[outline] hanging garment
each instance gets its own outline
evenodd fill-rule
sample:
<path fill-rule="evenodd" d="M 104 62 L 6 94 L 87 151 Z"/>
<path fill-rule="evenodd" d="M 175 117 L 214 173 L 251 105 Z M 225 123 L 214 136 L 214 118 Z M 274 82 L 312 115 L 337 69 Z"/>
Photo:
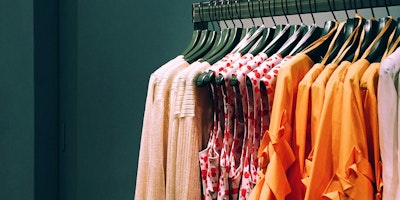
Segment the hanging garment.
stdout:
<path fill-rule="evenodd" d="M 352 64 L 349 62 L 342 62 L 332 74 L 328 81 L 326 86 L 324 103 L 321 112 L 321 117 L 316 136 L 316 142 L 314 148 L 309 157 L 308 161 L 306 161 L 306 167 L 310 168 L 308 174 L 311 176 L 303 180 L 307 189 L 305 199 L 319 199 L 321 198 L 326 186 L 331 181 L 332 173 L 338 166 L 333 166 L 331 160 L 337 160 L 337 151 L 339 143 L 332 135 L 332 133 L 340 132 L 340 116 L 339 112 L 334 112 L 334 109 L 341 110 L 342 91 L 343 87 L 340 80 L 345 78 L 347 68 Z M 318 152 L 314 150 L 318 148 Z"/>
<path fill-rule="evenodd" d="M 337 188 L 331 191 L 335 193 L 331 195 L 339 195 L 336 192 L 345 194 L 347 198 L 358 199 L 374 199 L 374 192 L 373 185 L 374 177 L 371 165 L 369 159 L 363 110 L 363 105 L 360 88 L 360 80 L 363 74 L 370 64 L 366 59 L 361 59 L 349 67 L 343 85 L 342 113 L 341 120 L 341 135 L 336 135 L 336 137 L 340 139 L 338 168 L 336 174 L 337 176 L 345 178 L 346 181 L 352 185 L 347 191 Z M 327 190 L 326 195 L 330 195 Z"/>
<path fill-rule="evenodd" d="M 289 170 L 288 175 L 293 192 L 287 197 L 290 199 L 304 199 L 306 190 L 306 186 L 302 183 L 307 181 L 309 166 L 308 166 L 311 162 L 306 162 L 306 156 L 310 154 L 313 147 L 312 142 L 316 133 L 316 128 L 312 129 L 312 112 L 321 112 L 321 110 L 315 110 L 314 106 L 314 100 L 311 93 L 312 85 L 319 76 L 329 76 L 331 71 L 336 68 L 341 60 L 351 48 L 353 44 L 356 40 L 357 34 L 353 34 L 346 40 L 334 59 L 330 62 L 333 62 L 326 67 L 325 64 L 330 56 L 337 39 L 344 24 L 341 23 L 324 57 L 320 63 L 314 65 L 307 73 L 298 85 L 297 101 L 295 107 L 295 112 L 293 136 L 292 147 L 296 160 Z M 323 101 L 323 95 L 322 98 L 316 99 L 322 102 L 317 102 L 317 105 L 321 105 Z M 324 86 L 320 88 L 324 89 L 325 85 L 323 82 L 319 85 Z M 322 80 L 329 77 L 321 77 Z M 352 40 L 354 42 L 347 46 Z M 358 26 L 355 33 L 357 33 L 359 26 Z M 326 68 L 325 73 L 321 74 L 324 70 Z"/>
<path fill-rule="evenodd" d="M 178 56 L 178 57 L 170 61 L 151 74 L 148 87 L 142 133 L 141 146 L 139 156 L 137 178 L 137 185 L 135 193 L 135 199 L 165 199 L 165 192 L 158 192 L 161 191 L 165 191 L 165 184 L 161 184 L 160 181 L 164 183 L 165 171 L 165 162 L 163 149 L 165 145 L 164 142 L 163 135 L 156 135 L 152 133 L 153 124 L 157 122 L 160 126 L 164 125 L 164 121 L 156 121 L 153 109 L 156 104 L 163 104 L 163 96 L 168 88 L 166 88 L 162 85 L 157 85 L 161 82 L 165 83 L 165 79 L 162 78 L 165 73 L 174 71 L 175 69 L 189 65 L 183 60 L 183 56 Z M 161 148 L 154 152 L 153 150 L 156 140 L 161 142 L 157 148 Z M 162 117 L 168 117 L 168 113 L 163 113 Z"/>
<path fill-rule="evenodd" d="M 375 186 L 374 190 L 376 193 L 374 198 L 378 200 L 382 199 L 382 189 L 383 185 L 382 178 L 382 167 L 380 155 L 379 142 L 378 108 L 376 91 L 378 83 L 379 73 L 380 67 L 380 63 L 372 63 L 364 73 L 361 79 L 360 84 L 360 88 L 362 89 L 364 114 L 366 129 L 366 136 L 368 145 L 369 155 L 369 162 L 373 164 L 372 167 L 374 172 L 375 180 Z"/>
<path fill-rule="evenodd" d="M 222 98 L 222 92 L 219 87 L 218 89 L 213 82 L 210 86 L 213 96 L 213 109 L 214 115 L 213 127 L 207 147 L 203 150 L 199 152 L 200 167 L 202 179 L 203 199 L 217 199 L 218 184 L 219 176 L 219 159 L 222 147 L 223 136 L 224 112 Z"/>
<path fill-rule="evenodd" d="M 385 26 L 368 48 L 364 53 L 361 59 L 351 65 L 339 75 L 336 81 L 335 97 L 330 101 L 331 98 L 326 98 L 324 104 L 323 112 L 327 117 L 322 116 L 321 123 L 318 128 L 316 145 L 314 149 L 314 152 L 310 178 L 310 184 L 307 189 L 306 198 L 313 199 L 319 198 L 322 196 L 332 199 L 343 198 L 370 199 L 374 199 L 374 192 L 372 184 L 374 177 L 368 155 L 365 129 L 365 125 L 361 99 L 361 93 L 359 88 L 361 76 L 369 65 L 369 62 L 365 59 L 368 55 L 373 46 L 385 32 L 392 21 L 389 19 Z M 339 115 L 332 110 L 327 112 L 324 108 L 330 108 L 329 104 L 334 104 L 333 108 L 342 112 Z M 334 152 L 339 148 L 339 152 L 332 154 L 328 152 Z M 364 29 L 360 40 L 363 41 Z"/>
<path fill-rule="evenodd" d="M 304 74 L 313 66 L 313 61 L 304 54 L 298 54 L 282 66 L 278 76 L 277 85 L 282 83 L 281 87 L 276 87 L 276 97 L 280 97 L 274 99 L 274 107 L 272 111 L 270 127 L 269 131 L 265 134 L 269 134 L 270 139 L 269 146 L 262 150 L 269 154 L 269 162 L 264 176 L 265 182 L 259 198 L 262 199 L 284 199 L 291 191 L 289 183 L 286 177 L 286 171 L 294 161 L 294 156 L 290 146 L 291 138 L 291 129 L 290 125 L 291 111 L 291 106 L 293 105 L 294 95 L 293 91 L 294 87 L 301 79 Z M 287 89 L 291 91 L 284 91 Z"/>
<path fill-rule="evenodd" d="M 267 59 L 267 54 L 261 53 L 254 57 L 251 61 L 239 68 L 234 74 L 237 80 L 237 85 L 235 85 L 234 90 L 236 94 L 236 101 L 241 102 L 241 106 L 242 110 L 237 109 L 243 117 L 243 134 L 239 134 L 237 136 L 243 135 L 242 137 L 237 139 L 241 139 L 241 149 L 237 148 L 235 148 L 237 152 L 230 154 L 236 155 L 235 158 L 239 158 L 239 160 L 231 158 L 231 168 L 229 176 L 231 184 L 230 188 L 231 190 L 231 199 L 241 199 L 245 198 L 251 188 L 250 182 L 249 163 L 249 157 L 248 150 L 250 143 L 250 138 L 248 129 L 249 125 L 248 96 L 245 79 L 247 73 L 252 69 L 259 66 L 262 62 Z"/>
<path fill-rule="evenodd" d="M 196 62 L 187 67 L 183 70 L 181 70 L 178 74 L 173 77 L 173 82 L 170 89 L 170 103 L 169 108 L 170 114 L 169 121 L 171 125 L 168 131 L 167 163 L 166 184 L 166 199 L 169 200 L 176 199 L 175 192 L 176 185 L 175 184 L 177 164 L 177 158 L 178 154 L 177 149 L 178 138 L 179 126 L 180 126 L 179 121 L 181 110 L 182 103 L 185 87 L 185 82 L 179 77 L 185 77 L 193 67 L 201 64 L 198 62 Z"/>
<path fill-rule="evenodd" d="M 310 69 L 298 85 L 298 91 L 296 103 L 295 118 L 295 126 L 293 130 L 293 141 L 292 147 L 296 160 L 290 168 L 288 172 L 288 177 L 292 190 L 287 199 L 304 199 L 305 193 L 305 188 L 301 181 L 303 177 L 305 155 L 309 155 L 311 148 L 311 144 L 307 141 L 311 141 L 310 127 L 308 121 L 310 118 L 310 114 L 311 106 L 309 96 L 310 98 L 310 89 L 313 82 L 321 72 L 325 66 L 325 64 L 317 63 Z"/>
<path fill-rule="evenodd" d="M 338 66 L 339 65 L 335 63 L 331 63 L 326 66 L 317 78 L 312 84 L 311 91 L 312 106 L 311 111 L 311 120 L 310 124 L 311 128 L 310 127 L 311 137 L 311 147 L 314 147 L 318 125 L 320 124 L 321 114 L 322 109 L 325 97 L 326 86 L 329 79 Z M 346 65 L 350 65 L 352 63 L 348 62 L 344 64 Z M 301 159 L 300 162 L 302 162 Z"/>
<path fill-rule="evenodd" d="M 283 65 L 278 75 L 276 91 L 276 97 L 280 97 L 274 99 L 274 105 L 271 116 L 270 128 L 267 132 L 268 136 L 263 137 L 259 151 L 260 158 L 261 162 L 270 161 L 267 165 L 263 163 L 267 168 L 262 169 L 258 183 L 263 183 L 262 189 L 258 190 L 260 186 L 256 186 L 258 189 L 250 195 L 249 199 L 284 199 L 291 191 L 290 185 L 286 176 L 286 171 L 295 160 L 293 152 L 290 145 L 292 139 L 291 130 L 292 115 L 292 108 L 296 95 L 297 89 L 297 85 L 305 74 L 314 64 L 312 60 L 305 53 L 299 53 Z M 337 26 L 330 31 L 330 32 L 313 43 L 308 50 L 311 50 L 320 44 L 332 35 L 336 29 Z"/>
<path fill-rule="evenodd" d="M 229 199 L 230 192 L 229 191 L 229 178 L 230 164 L 230 160 L 229 156 L 231 151 L 234 137 L 234 131 L 235 115 L 238 114 L 234 112 L 235 110 L 235 94 L 232 87 L 230 85 L 230 78 L 234 70 L 239 68 L 244 65 L 248 62 L 253 59 L 253 55 L 247 54 L 238 59 L 235 63 L 228 63 L 225 69 L 218 74 L 224 78 L 224 83 L 219 87 L 222 87 L 224 103 L 225 123 L 225 130 L 224 137 L 223 146 L 220 157 L 220 167 L 221 171 L 220 176 L 218 194 L 218 199 Z"/>
<path fill-rule="evenodd" d="M 264 84 L 265 88 L 265 91 L 267 95 L 267 99 L 263 99 L 265 107 L 269 107 L 268 112 L 270 116 L 272 112 L 274 98 L 276 83 L 277 77 L 280 69 L 282 65 L 292 58 L 293 57 L 289 55 L 280 61 L 280 63 L 274 66 L 270 69 L 268 71 L 261 79 L 260 81 Z"/>
<path fill-rule="evenodd" d="M 396 195 L 398 194 L 399 176 L 398 165 L 398 103 L 398 75 L 400 71 L 400 63 L 398 59 L 400 58 L 400 49 L 397 49 L 395 52 L 382 61 L 380 69 L 378 85 L 378 97 L 379 135 L 380 146 L 383 171 L 382 172 L 384 188 L 383 189 L 383 199 L 396 199 Z"/>
<path fill-rule="evenodd" d="M 225 111 L 223 99 L 223 94 L 222 87 L 217 87 L 215 83 L 211 83 L 210 86 L 212 91 L 215 109 L 214 110 L 213 133 L 209 139 L 207 147 L 203 150 L 199 152 L 199 159 L 201 170 L 202 177 L 203 199 L 218 199 L 218 194 L 220 171 L 220 158 L 221 152 L 223 145 L 223 141 L 225 125 Z M 212 66 L 209 70 L 212 71 L 215 76 L 219 74 L 219 72 L 223 71 L 225 67 L 241 58 L 241 53 L 230 53 L 223 58 Z"/>
<path fill-rule="evenodd" d="M 206 62 L 202 62 L 198 67 L 191 69 L 185 78 L 185 90 L 183 98 L 179 123 L 179 129 L 177 141 L 177 168 L 176 173 L 175 192 L 176 199 L 201 199 L 201 191 L 200 168 L 198 160 L 198 153 L 206 143 L 207 139 L 209 138 L 210 128 L 212 125 L 212 110 L 210 106 L 212 102 L 210 91 L 206 88 L 200 88 L 196 86 L 193 80 L 200 73 L 211 66 Z"/>

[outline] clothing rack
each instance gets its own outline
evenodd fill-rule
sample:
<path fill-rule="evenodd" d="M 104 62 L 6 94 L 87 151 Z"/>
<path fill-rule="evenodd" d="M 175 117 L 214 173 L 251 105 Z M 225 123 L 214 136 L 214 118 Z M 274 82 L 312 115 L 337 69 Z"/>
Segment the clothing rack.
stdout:
<path fill-rule="evenodd" d="M 239 0 L 234 1 L 228 0 L 220 0 L 216 1 L 210 1 L 194 3 L 192 5 L 192 20 L 194 24 L 194 29 L 197 30 L 207 29 L 207 22 L 226 20 L 254 18 L 299 14 L 338 11 L 368 8 L 387 7 L 400 5 L 400 0 L 368 0 L 370 1 L 362 0 L 310 0 L 306 1 L 302 0 L 247 0 L 249 1 Z"/>

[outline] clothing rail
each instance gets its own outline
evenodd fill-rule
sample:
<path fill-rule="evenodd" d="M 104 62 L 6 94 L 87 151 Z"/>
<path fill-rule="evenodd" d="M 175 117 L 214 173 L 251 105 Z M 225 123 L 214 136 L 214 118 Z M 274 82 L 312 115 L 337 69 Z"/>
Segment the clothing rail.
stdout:
<path fill-rule="evenodd" d="M 220 0 L 216 1 L 212 1 L 193 3 L 192 6 L 192 19 L 195 29 L 207 29 L 207 22 L 214 21 L 251 18 L 266 17 L 287 15 L 311 13 L 325 12 L 346 10 L 350 10 L 367 8 L 386 7 L 400 5 L 400 0 L 310 0 L 306 1 L 302 0 L 250 0 L 246 1 L 242 0 L 237 0 L 233 1 L 229 0 Z"/>

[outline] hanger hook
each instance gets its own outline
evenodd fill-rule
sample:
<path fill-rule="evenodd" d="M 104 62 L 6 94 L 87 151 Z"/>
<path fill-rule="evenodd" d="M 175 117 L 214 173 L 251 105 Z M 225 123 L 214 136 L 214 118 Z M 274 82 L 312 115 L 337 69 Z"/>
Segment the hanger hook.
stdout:
<path fill-rule="evenodd" d="M 262 0 L 258 0 L 258 5 L 260 16 L 260 17 L 262 24 L 266 24 L 265 23 L 263 19 L 264 13 L 264 4 L 263 6 L 263 12 L 261 12 L 261 4 L 263 4 L 261 1 Z"/>
<path fill-rule="evenodd" d="M 353 0 L 354 5 L 354 9 L 357 14 L 358 12 L 357 7 L 356 0 Z M 351 5 L 351 0 L 350 3 Z"/>
<path fill-rule="evenodd" d="M 238 0 L 235 0 L 235 11 L 238 16 L 239 21 L 240 21 L 242 29 L 244 27 L 241 14 L 241 9 L 239 9 L 239 12 L 238 9 L 238 4 L 240 8 L 240 3 Z"/>
<path fill-rule="evenodd" d="M 372 4 L 372 0 L 370 0 L 370 7 L 373 18 L 375 18 L 375 15 Z M 385 4 L 386 4 L 386 3 L 385 2 Z"/>
<path fill-rule="evenodd" d="M 227 0 L 227 9 L 229 17 L 232 22 L 234 29 L 236 26 L 233 19 L 233 15 L 231 11 L 232 7 L 231 9 L 232 3 L 231 5 L 231 0 Z"/>
<path fill-rule="evenodd" d="M 205 2 L 200 2 L 198 5 L 198 10 L 199 14 L 200 22 L 204 22 L 208 23 L 206 25 L 207 28 L 205 29 L 209 29 L 208 28 L 209 21 L 205 21 L 203 17 L 204 15 L 204 9 L 202 4 Z M 210 21 L 212 25 L 213 25 L 211 21 L 211 15 L 210 17 Z M 195 9 L 194 7 L 193 5 L 193 9 Z M 210 16 L 210 13 L 209 14 Z"/>
<path fill-rule="evenodd" d="M 253 16 L 254 12 L 253 14 L 250 7 L 250 0 L 248 0 L 248 4 L 247 2 L 248 6 L 248 9 L 251 21 L 252 21 L 253 25 L 254 27 L 255 25 L 255 23 L 253 18 L 254 14 Z"/>
<path fill-rule="evenodd" d="M 213 29 L 211 30 L 215 30 L 214 22 L 215 18 L 216 17 L 212 15 L 214 15 L 214 8 L 215 10 L 214 6 L 213 6 L 211 1 L 209 2 L 208 3 L 209 10 L 208 14 L 210 18 L 211 25 Z M 201 12 L 204 12 L 204 8 L 202 8 L 203 11 Z"/>
<path fill-rule="evenodd" d="M 274 8 L 274 14 L 272 14 L 271 9 L 271 5 L 270 7 L 271 1 L 272 0 L 268 0 L 268 6 L 270 15 L 272 20 L 274 24 L 275 27 L 276 25 L 276 23 L 274 18 L 275 10 Z"/>
<path fill-rule="evenodd" d="M 222 0 L 220 2 L 220 6 L 218 7 L 220 7 L 219 11 L 220 9 L 221 18 L 222 18 L 226 28 L 228 28 L 228 25 L 225 19 L 224 13 L 223 10 L 224 1 Z"/>
<path fill-rule="evenodd" d="M 219 23 L 220 19 L 218 15 L 218 9 L 217 0 L 215 0 L 214 3 L 214 12 L 215 20 L 220 31 L 221 30 L 220 21 Z"/>
<path fill-rule="evenodd" d="M 313 14 L 313 12 L 311 0 L 309 0 L 309 7 L 311 16 L 314 24 L 316 23 L 315 18 Z"/>
<path fill-rule="evenodd" d="M 343 0 L 344 10 L 347 17 L 347 19 L 349 19 L 349 15 L 347 11 L 346 1 L 344 0 Z"/>
<path fill-rule="evenodd" d="M 335 20 L 336 22 L 337 20 L 336 15 L 335 15 L 331 5 L 330 0 L 326 0 L 328 1 L 329 8 L 331 12 L 333 17 Z"/>
<path fill-rule="evenodd" d="M 198 6 L 199 18 L 202 23 L 203 21 L 203 15 L 202 17 L 203 13 L 202 11 L 203 11 L 201 4 L 203 3 L 201 1 Z"/>
<path fill-rule="evenodd" d="M 391 16 L 389 10 L 386 0 L 384 0 L 384 2 L 387 14 L 389 15 L 387 16 Z"/>
<path fill-rule="evenodd" d="M 297 0 L 295 0 L 296 10 L 298 15 L 301 22 L 301 24 L 305 24 L 304 23 L 299 11 Z M 301 8 L 301 0 L 299 1 L 300 5 L 300 10 Z M 286 0 L 286 4 L 287 4 L 287 0 Z"/>
<path fill-rule="evenodd" d="M 289 21 L 284 8 L 283 3 L 284 5 L 283 0 L 281 0 L 281 5 L 282 11 L 284 15 L 287 22 L 288 25 L 289 23 Z"/>

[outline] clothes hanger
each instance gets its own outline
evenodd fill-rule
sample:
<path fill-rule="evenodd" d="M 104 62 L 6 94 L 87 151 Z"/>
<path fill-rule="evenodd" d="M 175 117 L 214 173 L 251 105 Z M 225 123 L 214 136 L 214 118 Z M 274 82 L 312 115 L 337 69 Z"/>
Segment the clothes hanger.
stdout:
<path fill-rule="evenodd" d="M 234 41 L 230 43 L 232 44 L 227 44 L 219 53 L 211 58 L 207 59 L 207 63 L 213 64 L 219 60 L 224 56 L 228 54 L 231 49 L 233 53 L 234 51 L 234 45 L 238 45 L 239 41 L 243 38 L 249 37 L 253 36 L 251 32 L 247 32 L 247 29 L 242 28 L 241 30 L 240 28 L 241 34 L 238 34 L 238 32 L 235 32 L 235 34 L 231 34 L 228 40 Z M 204 72 L 197 77 L 196 80 L 196 85 L 199 87 L 203 87 L 205 86 L 212 81 L 215 81 L 215 76 L 213 71 L 211 70 L 207 70 L 209 71 Z M 241 19 L 241 13 L 240 9 L 237 9 L 238 4 L 240 7 L 240 2 L 237 0 L 235 0 L 235 11 L 242 26 L 243 28 L 243 23 Z"/>
<path fill-rule="evenodd" d="M 255 16 L 254 11 L 254 5 L 252 0 L 251 3 L 251 10 L 250 7 L 250 0 L 248 0 L 248 8 L 250 16 L 250 18 L 253 24 L 253 26 L 249 31 L 253 33 L 257 30 L 257 27 L 254 21 L 253 17 Z M 243 55 L 247 53 L 257 41 L 258 40 L 254 40 L 249 43 L 243 45 L 243 47 L 239 47 L 237 51 Z M 265 29 L 265 32 L 269 32 L 266 30 L 268 29 L 264 27 L 263 30 L 263 34 Z"/>
<path fill-rule="evenodd" d="M 209 31 L 209 33 L 205 36 L 200 38 L 200 44 L 202 45 L 198 45 L 190 51 L 190 53 L 183 58 L 187 61 L 187 62 L 192 63 L 200 58 L 206 54 L 213 46 L 215 41 L 216 35 L 216 31 Z M 209 5 L 211 8 L 211 3 Z"/>
<path fill-rule="evenodd" d="M 188 46 L 182 53 L 183 56 L 187 56 L 196 46 L 202 46 L 206 39 L 209 33 L 209 30 L 207 29 L 203 30 L 194 30 L 191 41 Z M 198 7 L 199 11 L 199 15 L 200 21 L 203 21 L 203 10 L 202 3 L 204 2 L 200 2 Z M 194 5 L 193 4 L 192 9 L 194 9 Z"/>
<path fill-rule="evenodd" d="M 374 62 L 379 61 L 386 49 L 388 44 L 388 40 L 391 34 L 396 27 L 396 24 L 390 15 L 379 19 L 378 35 L 376 36 L 371 44 L 373 43 L 373 46 L 368 45 L 370 49 L 369 54 L 365 57 L 370 63 Z M 375 17 L 375 15 L 372 6 L 372 1 L 370 0 L 370 7 L 373 17 Z M 388 13 L 388 9 L 387 7 L 387 11 Z M 385 4 L 386 6 L 386 1 Z"/>
<path fill-rule="evenodd" d="M 308 27 L 304 25 L 304 24 L 300 15 L 299 13 L 299 17 L 301 20 L 301 25 L 299 25 L 299 27 L 285 42 L 277 51 L 276 53 L 280 54 L 283 57 L 287 56 L 289 54 L 302 38 L 307 31 Z M 288 18 L 287 18 L 285 10 L 284 10 L 282 6 L 282 12 L 283 10 L 286 19 L 289 25 L 289 23 Z M 296 7 L 298 14 L 299 12 L 297 8 L 297 0 L 296 3 Z M 287 9 L 287 0 L 285 2 Z M 291 31 L 295 29 L 290 30 Z"/>
<path fill-rule="evenodd" d="M 242 55 L 246 54 L 253 45 L 255 44 L 265 31 L 264 30 L 266 29 L 263 24 L 260 28 L 259 26 L 257 30 L 256 28 L 256 32 L 251 35 L 247 40 L 239 42 L 242 44 L 238 44 L 233 51 L 235 52 L 239 52 Z M 249 9 L 250 18 L 253 24 L 253 27 L 257 27 L 254 21 L 253 17 L 255 16 L 254 11 L 254 6 L 253 2 L 251 8 L 250 7 L 250 1 L 248 1 L 248 11 Z M 221 85 L 224 84 L 224 76 L 220 74 L 216 78 L 216 83 L 217 85 Z M 229 72 L 235 71 L 238 69 L 236 68 L 231 68 L 233 69 L 229 69 L 228 68 Z"/>
<path fill-rule="evenodd" d="M 195 47 L 198 42 L 200 38 L 200 36 L 202 32 L 202 30 L 194 30 L 189 44 L 181 54 L 181 55 L 185 55 L 184 56 L 188 53 Z M 199 11 L 200 21 L 202 21 L 202 17 L 200 11 L 200 4 L 202 3 L 199 3 Z M 192 13 L 193 13 L 195 8 L 194 4 L 192 4 Z"/>
<path fill-rule="evenodd" d="M 347 17 L 346 23 L 341 31 L 341 33 L 337 39 L 336 40 L 335 44 L 327 63 L 330 63 L 337 55 L 344 43 L 350 36 L 358 23 L 355 23 L 355 19 L 350 19 L 347 10 L 346 4 L 344 0 L 343 0 L 343 4 L 345 8 L 345 12 Z M 329 46 L 333 37 L 333 35 L 330 36 L 330 37 L 317 47 L 311 50 L 306 53 L 315 63 L 317 63 L 321 62 L 322 56 Z M 333 7 L 335 8 L 335 0 L 333 3 Z"/>
<path fill-rule="evenodd" d="M 337 23 L 337 20 L 335 15 L 333 11 L 329 0 L 328 0 L 328 4 L 334 19 L 334 21 L 325 21 L 323 28 L 321 28 L 315 25 L 316 24 L 311 5 L 311 3 L 309 0 L 310 9 L 310 13 L 314 24 L 313 25 L 315 26 L 311 26 L 309 32 L 307 33 L 306 34 L 299 43 L 299 47 L 296 46 L 293 51 L 288 54 L 291 55 L 296 55 L 296 54 L 301 52 L 302 51 L 310 44 L 314 41 L 321 37 L 322 37 L 327 34 L 334 28 Z M 314 1 L 314 6 L 318 5 L 317 4 L 315 0 Z M 302 8 L 301 3 L 301 1 L 299 1 L 300 5 L 300 8 Z M 303 44 L 303 39 L 306 40 Z"/>
<path fill-rule="evenodd" d="M 294 32 L 301 26 L 299 25 L 290 25 L 289 21 L 284 8 L 283 7 L 283 0 L 281 0 L 282 11 L 283 11 L 287 23 L 285 26 L 271 42 L 272 43 L 268 44 L 262 52 L 270 56 L 277 52 Z M 275 9 L 275 5 L 274 6 L 274 11 Z M 274 3 L 275 4 L 275 0 Z"/>
<path fill-rule="evenodd" d="M 388 17 L 384 17 L 379 19 L 379 31 L 385 31 L 381 37 L 377 38 L 376 37 L 377 41 L 374 44 L 370 52 L 366 57 L 366 61 L 367 60 L 371 63 L 379 61 L 385 51 L 387 47 L 387 42 L 390 35 L 397 25 L 397 23 L 393 22 L 392 18 L 393 17 L 389 16 Z M 387 30 L 384 29 L 387 27 Z"/>
<path fill-rule="evenodd" d="M 271 55 L 281 48 L 286 42 L 290 36 L 292 36 L 295 31 L 301 26 L 297 25 L 290 25 L 286 13 L 283 8 L 283 1 L 282 3 L 282 9 L 284 13 L 287 23 L 286 25 L 281 27 L 281 31 L 275 31 L 273 40 L 262 50 L 261 51 L 268 55 Z M 238 82 L 236 76 L 232 76 L 231 79 L 230 85 L 234 86 L 238 84 Z M 274 16 L 275 14 L 275 10 L 276 6 L 275 5 L 275 0 L 274 3 Z M 276 22 L 273 19 L 274 23 Z M 299 36 L 299 34 L 296 35 Z"/>
<path fill-rule="evenodd" d="M 331 5 L 330 0 L 327 0 L 328 2 L 329 7 L 332 15 L 334 19 L 334 21 L 327 21 L 324 23 L 324 27 L 322 31 L 321 36 L 325 35 L 330 32 L 330 31 L 335 25 L 338 21 L 335 14 L 334 13 L 334 12 Z"/>
<path fill-rule="evenodd" d="M 264 29 L 263 36 L 254 44 L 250 50 L 249 49 L 250 54 L 255 55 L 262 51 L 269 45 L 275 43 L 277 42 L 275 41 L 281 37 L 281 31 L 283 30 L 281 25 L 276 25 L 276 22 L 274 18 L 275 10 L 275 5 L 274 8 L 274 14 L 272 14 L 271 7 L 271 0 L 269 0 L 268 3 L 268 7 L 271 18 L 275 27 L 274 29 L 272 28 L 268 28 Z M 233 75 L 232 75 L 230 83 L 231 86 L 234 86 L 238 84 L 237 76 Z M 262 3 L 263 5 L 263 16 L 265 16 L 264 10 L 264 3 Z M 285 31 L 289 28 L 287 25 Z M 268 31 L 270 32 L 268 34 L 267 30 Z M 263 23 L 264 25 L 264 21 L 262 21 Z"/>
<path fill-rule="evenodd" d="M 378 34 L 380 30 L 379 29 L 379 22 L 375 20 L 375 16 L 374 11 L 372 7 L 371 0 L 370 3 L 370 7 L 373 18 L 367 20 L 363 19 L 364 22 L 363 29 L 365 32 L 364 39 L 361 44 L 360 51 L 363 52 L 367 49 L 374 40 Z M 355 53 L 355 49 L 358 47 L 352 46 L 356 48 L 354 48 L 350 49 L 347 54 L 344 60 L 352 62 L 354 59 Z M 354 0 L 355 10 L 357 14 L 357 10 L 356 1 Z M 385 22 L 381 22 L 384 24 L 381 26 L 384 26 Z"/>
<path fill-rule="evenodd" d="M 400 37 L 400 17 L 398 18 L 397 19 L 396 27 L 395 31 L 395 34 L 390 44 L 389 43 L 389 47 L 390 49 L 399 47 L 399 44 L 398 43 L 396 44 L 396 39 Z M 386 0 L 384 1 L 386 10 L 388 16 L 391 16 L 389 10 L 389 9 L 386 3 Z M 395 44 L 395 47 L 392 46 L 394 46 Z"/>
<path fill-rule="evenodd" d="M 250 54 L 253 55 L 257 55 L 263 49 L 271 42 L 274 36 L 275 31 L 279 32 L 281 27 L 280 25 L 280 27 L 278 30 L 268 27 L 265 28 L 261 37 L 254 46 L 251 47 L 251 49 L 249 49 Z M 276 26 L 275 20 L 273 18 L 271 11 L 270 3 L 269 2 L 270 16 L 271 16 L 275 26 Z M 264 0 L 262 2 L 263 7 L 262 16 L 265 16 L 264 1 Z M 260 4 L 261 4 L 260 0 L 258 0 L 259 2 L 258 7 L 260 14 L 261 12 L 261 8 Z M 262 24 L 265 24 L 263 18 L 261 17 Z"/>
<path fill-rule="evenodd" d="M 364 25 L 365 21 L 365 19 L 364 19 L 359 15 L 353 18 L 349 18 L 349 14 L 348 13 L 346 4 L 345 0 L 343 0 L 343 3 L 345 11 L 347 18 L 346 23 L 343 30 L 343 34 L 340 35 L 330 55 L 327 60 L 327 63 L 331 63 L 335 58 L 338 54 L 344 43 L 350 36 L 353 32 L 359 22 L 359 20 L 362 20 L 361 25 L 362 26 Z M 348 51 L 351 52 L 355 52 L 353 51 Z M 350 3 L 351 5 L 351 0 Z"/>
<path fill-rule="evenodd" d="M 321 37 L 322 30 L 316 24 L 314 16 L 312 10 L 311 5 L 311 1 L 309 1 L 310 8 L 310 12 L 313 20 L 313 24 L 312 25 L 307 27 L 307 31 L 303 36 L 300 41 L 296 42 L 296 46 L 292 47 L 290 52 L 282 52 L 281 55 L 284 56 L 289 55 L 293 55 L 301 51 L 314 41 Z M 302 14 L 302 8 L 301 1 L 299 1 L 301 11 L 299 13 L 298 5 L 297 0 L 295 1 L 296 5 L 296 9 L 299 17 L 301 21 L 301 24 L 305 24 L 304 23 L 300 14 L 300 13 L 301 12 Z M 316 6 L 316 2 L 314 0 L 314 2 Z"/>
<path fill-rule="evenodd" d="M 223 20 L 225 24 L 226 28 L 217 33 L 216 44 L 215 48 L 213 48 L 205 55 L 201 58 L 202 62 L 204 60 L 206 60 L 212 57 L 222 50 L 229 40 L 230 30 L 225 20 Z M 222 17 L 223 18 L 224 18 L 222 9 L 223 1 L 221 1 L 220 8 L 220 13 Z M 218 17 L 216 15 L 217 11 L 215 10 L 214 15 L 214 19 L 218 19 Z M 228 5 L 228 13 L 231 18 L 231 14 Z M 217 6 L 215 1 L 215 9 L 216 9 Z M 210 18 L 211 20 L 211 16 L 210 14 Z M 233 21 L 232 19 L 232 22 L 234 25 Z M 236 28 L 235 25 L 234 28 Z"/>
<path fill-rule="evenodd" d="M 394 37 L 395 39 L 393 39 L 391 43 L 389 45 L 390 48 L 393 48 L 394 44 L 395 45 L 394 43 L 396 38 L 399 38 L 400 36 L 400 16 L 397 20 L 396 26 L 395 33 Z M 397 43 L 396 47 L 394 47 L 395 48 L 400 47 L 399 46 Z"/>
<path fill-rule="evenodd" d="M 206 61 L 211 64 L 211 65 L 215 63 L 234 49 L 235 47 L 239 42 L 241 38 L 241 35 L 242 29 L 237 28 L 234 28 L 230 29 L 229 37 L 223 49 L 222 49 L 216 54 L 210 58 L 204 60 Z"/>

